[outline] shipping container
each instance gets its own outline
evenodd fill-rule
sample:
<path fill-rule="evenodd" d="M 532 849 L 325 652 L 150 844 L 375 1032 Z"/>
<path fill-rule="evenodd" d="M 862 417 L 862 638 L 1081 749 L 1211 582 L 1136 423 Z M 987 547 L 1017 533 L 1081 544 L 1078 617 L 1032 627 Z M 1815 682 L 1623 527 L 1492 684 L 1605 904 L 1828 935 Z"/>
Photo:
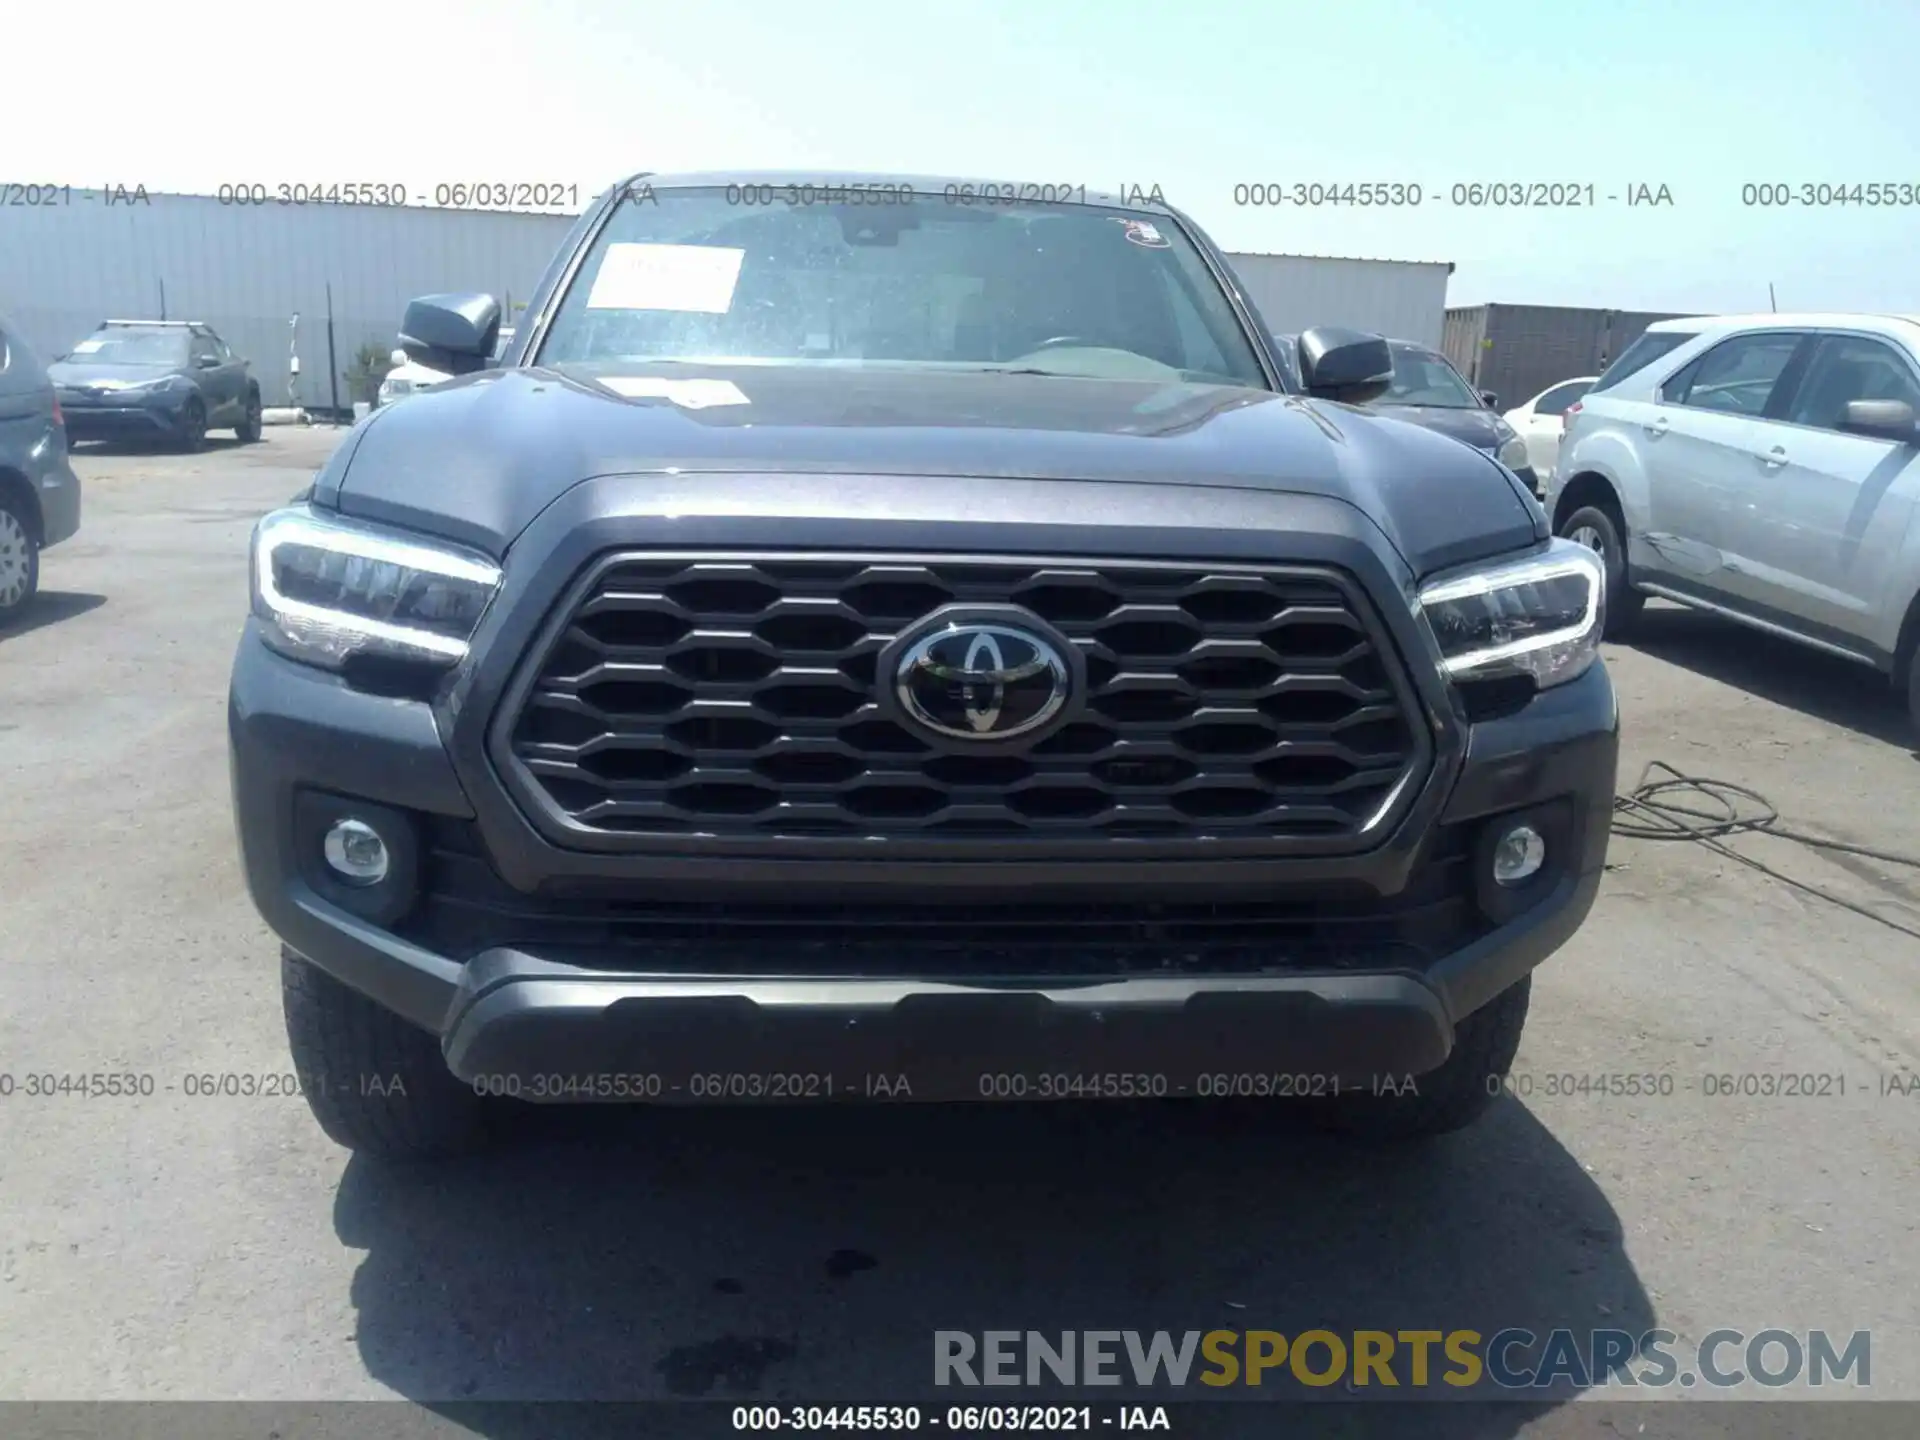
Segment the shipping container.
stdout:
<path fill-rule="evenodd" d="M 106 318 L 200 320 L 210 324 L 252 368 L 267 406 L 350 407 L 347 375 L 362 344 L 391 352 L 406 303 L 418 295 L 454 291 L 489 292 L 509 304 L 524 304 L 575 217 L 562 214 L 334 204 L 229 204 L 212 197 L 158 194 L 111 205 L 75 192 L 71 204 L 13 207 L 0 222 L 0 311 L 10 311 L 29 343 L 49 359 L 67 351 Z M 329 302 L 332 316 L 332 366 L 328 346 Z"/>
<path fill-rule="evenodd" d="M 1441 344 L 1448 278 L 1454 269 L 1451 263 L 1232 252 L 1226 256 L 1248 295 L 1274 334 L 1293 333 L 1318 325 L 1342 326 L 1437 347 Z"/>
<path fill-rule="evenodd" d="M 1446 310 L 1441 351 L 1478 389 L 1495 393 L 1500 409 L 1516 408 L 1562 380 L 1597 375 L 1653 322 L 1680 317 L 1672 314 L 1553 306 L 1490 304 Z"/>

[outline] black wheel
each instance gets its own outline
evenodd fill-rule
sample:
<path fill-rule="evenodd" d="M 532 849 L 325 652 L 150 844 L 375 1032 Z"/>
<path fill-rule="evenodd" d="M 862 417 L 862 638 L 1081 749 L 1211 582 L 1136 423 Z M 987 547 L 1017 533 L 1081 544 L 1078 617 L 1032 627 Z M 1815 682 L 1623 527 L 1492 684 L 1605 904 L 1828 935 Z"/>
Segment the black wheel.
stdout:
<path fill-rule="evenodd" d="M 37 592 L 39 573 L 39 549 L 32 520 L 17 499 L 0 493 L 0 628 L 4 628 L 30 608 Z"/>
<path fill-rule="evenodd" d="M 207 429 L 207 416 L 203 401 L 195 398 L 188 401 L 182 412 L 178 434 L 178 448 L 185 452 L 198 452 L 204 448 Z"/>
<path fill-rule="evenodd" d="M 1623 520 L 1610 506 L 1593 505 L 1580 508 L 1569 514 L 1559 528 L 1560 535 L 1595 551 L 1601 558 L 1607 576 L 1605 638 L 1616 639 L 1627 633 L 1644 608 L 1645 597 L 1630 587 L 1627 580 Z"/>
<path fill-rule="evenodd" d="M 260 441 L 262 430 L 262 406 L 260 397 L 257 391 L 249 391 L 242 421 L 235 429 L 236 438 L 243 443 L 253 443 Z"/>
<path fill-rule="evenodd" d="M 1363 1092 L 1310 1103 L 1310 1118 L 1323 1129 L 1383 1140 L 1415 1140 L 1458 1131 L 1478 1119 L 1500 1095 L 1520 1042 L 1529 1006 L 1531 976 L 1527 976 L 1457 1025 L 1454 1049 L 1441 1068 L 1399 1084 L 1396 1092 L 1375 1094 Z"/>
<path fill-rule="evenodd" d="M 389 1159 L 418 1159 L 448 1156 L 476 1149 L 486 1141 L 486 1103 L 448 1070 L 434 1036 L 406 1022 L 282 946 L 283 1007 L 295 1071 L 314 1117 L 328 1137 L 349 1149 Z"/>
<path fill-rule="evenodd" d="M 1910 719 L 1916 733 L 1920 735 L 1920 657 L 1910 657 L 1907 665 L 1906 678 L 1906 697 Z M 0 543 L 0 588 L 4 588 L 4 545 Z"/>

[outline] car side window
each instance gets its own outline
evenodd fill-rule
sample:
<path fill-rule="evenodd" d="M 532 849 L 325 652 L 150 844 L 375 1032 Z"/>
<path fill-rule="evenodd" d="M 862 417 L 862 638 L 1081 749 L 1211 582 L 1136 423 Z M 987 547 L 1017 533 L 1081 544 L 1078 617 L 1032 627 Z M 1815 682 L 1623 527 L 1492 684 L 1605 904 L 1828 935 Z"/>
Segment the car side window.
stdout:
<path fill-rule="evenodd" d="M 1591 382 L 1575 381 L 1556 386 L 1545 392 L 1535 404 L 1534 414 L 1542 416 L 1561 416 L 1569 406 L 1583 397 L 1590 387 Z"/>
<path fill-rule="evenodd" d="M 1680 398 L 1686 394 L 1704 356 L 1689 363 L 1666 380 L 1657 390 L 1657 398 L 1664 403 L 1680 403 Z"/>
<path fill-rule="evenodd" d="M 1891 400 L 1904 402 L 1920 414 L 1920 387 L 1910 366 L 1892 346 L 1874 339 L 1857 336 L 1830 336 L 1821 338 L 1784 418 L 1789 423 L 1826 429 L 1838 429 L 1850 400 Z"/>
<path fill-rule="evenodd" d="M 190 352 L 193 361 L 196 365 L 205 357 L 211 357 L 218 361 L 218 353 L 209 337 L 197 334 L 192 337 Z"/>
<path fill-rule="evenodd" d="M 1661 388 L 1661 399 L 1693 408 L 1745 416 L 1760 416 L 1764 411 L 1774 388 L 1803 337 L 1794 332 L 1768 332 L 1731 337 L 1704 353 Z"/>

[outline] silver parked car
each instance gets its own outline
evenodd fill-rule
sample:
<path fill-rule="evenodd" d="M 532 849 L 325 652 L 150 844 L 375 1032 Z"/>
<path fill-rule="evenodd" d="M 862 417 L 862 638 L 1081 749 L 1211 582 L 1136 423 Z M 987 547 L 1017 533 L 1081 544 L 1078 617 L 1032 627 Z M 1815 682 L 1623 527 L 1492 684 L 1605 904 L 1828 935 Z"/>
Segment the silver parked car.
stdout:
<path fill-rule="evenodd" d="M 1648 595 L 1661 596 L 1876 667 L 1894 680 L 1920 725 L 1920 523 L 1920 316 L 1835 314 L 1699 317 L 1655 323 L 1573 407 L 1546 503 L 1556 531 L 1601 553 L 1608 576 L 1607 627 L 1610 636 L 1630 629 Z"/>
<path fill-rule="evenodd" d="M 0 629 L 24 614 L 38 591 L 40 551 L 75 534 L 80 519 L 80 486 L 69 462 L 63 415 L 45 367 L 8 319 L 0 316 Z"/>

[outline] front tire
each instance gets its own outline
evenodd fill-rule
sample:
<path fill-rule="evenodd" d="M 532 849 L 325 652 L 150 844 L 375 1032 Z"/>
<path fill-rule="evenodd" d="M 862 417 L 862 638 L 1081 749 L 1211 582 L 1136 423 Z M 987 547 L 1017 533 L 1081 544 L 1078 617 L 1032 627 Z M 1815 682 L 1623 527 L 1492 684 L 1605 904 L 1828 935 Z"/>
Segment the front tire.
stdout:
<path fill-rule="evenodd" d="M 1559 528 L 1559 534 L 1593 550 L 1600 556 L 1606 575 L 1606 613 L 1604 638 L 1617 639 L 1626 634 L 1638 619 L 1644 607 L 1645 597 L 1632 589 L 1627 579 L 1623 520 L 1610 506 L 1591 505 L 1580 508 L 1568 516 Z"/>
<path fill-rule="evenodd" d="M 1530 1002 L 1530 974 L 1459 1023 L 1452 1052 L 1440 1068 L 1400 1084 L 1400 1093 L 1357 1093 L 1314 1104 L 1313 1119 L 1321 1128 L 1339 1133 L 1389 1141 L 1414 1141 L 1461 1130 L 1481 1117 L 1500 1095 L 1518 1049 Z"/>
<path fill-rule="evenodd" d="M 315 1119 L 331 1140 L 354 1151 L 392 1160 L 440 1158 L 478 1149 L 486 1140 L 485 1102 L 449 1072 L 434 1036 L 414 1026 L 324 972 L 303 957 L 282 946 L 283 1007 L 295 1071 Z"/>
<path fill-rule="evenodd" d="M 189 400 L 182 411 L 178 438 L 178 448 L 185 453 L 200 452 L 205 446 L 207 429 L 207 414 L 202 400 L 195 398 Z"/>
<path fill-rule="evenodd" d="M 4 628 L 30 610 L 37 593 L 39 574 L 39 550 L 32 521 L 19 500 L 0 493 L 0 630 Z"/>
<path fill-rule="evenodd" d="M 235 430 L 236 437 L 242 443 L 256 443 L 261 439 L 262 429 L 262 404 L 258 391 L 249 391 L 242 420 Z"/>
<path fill-rule="evenodd" d="M 1908 659 L 1906 670 L 1906 698 L 1910 721 L 1916 737 L 1920 737 L 1920 656 L 1913 656 Z"/>

